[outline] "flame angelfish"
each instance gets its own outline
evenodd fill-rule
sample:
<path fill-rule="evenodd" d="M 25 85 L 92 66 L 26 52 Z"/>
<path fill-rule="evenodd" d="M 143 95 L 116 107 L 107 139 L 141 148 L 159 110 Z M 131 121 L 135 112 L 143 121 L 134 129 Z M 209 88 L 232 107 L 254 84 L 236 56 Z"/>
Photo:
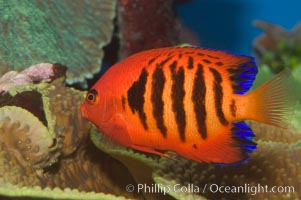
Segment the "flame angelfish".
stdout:
<path fill-rule="evenodd" d="M 161 151 L 168 150 L 173 151 L 186 158 L 199 162 L 221 163 L 226 164 L 241 163 L 249 158 L 249 153 L 256 149 L 256 143 L 252 140 L 254 133 L 243 120 L 249 119 L 282 127 L 285 126 L 287 110 L 286 92 L 283 83 L 290 73 L 285 72 L 281 73 L 254 91 L 247 93 L 254 81 L 258 70 L 253 57 L 232 54 L 220 51 L 190 47 L 172 47 L 144 51 L 133 55 L 111 67 L 88 92 L 85 100 L 81 106 L 82 115 L 96 125 L 100 131 L 119 144 L 138 150 L 159 155 L 166 155 Z"/>

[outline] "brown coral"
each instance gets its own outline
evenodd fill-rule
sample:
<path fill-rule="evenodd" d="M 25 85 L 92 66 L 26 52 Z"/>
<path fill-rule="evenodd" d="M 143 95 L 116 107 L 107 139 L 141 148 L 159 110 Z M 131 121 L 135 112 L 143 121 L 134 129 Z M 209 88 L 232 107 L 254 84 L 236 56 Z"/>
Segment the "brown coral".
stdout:
<path fill-rule="evenodd" d="M 2 143 L 1 142 L 0 162 L 0 194 L 15 196 L 4 189 L 9 184 L 14 187 L 26 187 L 29 195 L 31 191 L 33 196 L 38 193 L 36 197 L 51 196 L 51 192 L 54 188 L 67 189 L 76 189 L 82 196 L 90 197 L 87 192 L 95 192 L 95 198 L 100 195 L 105 199 L 107 193 L 111 193 L 128 197 L 139 197 L 143 194 L 131 193 L 125 192 L 125 185 L 134 182 L 127 170 L 121 164 L 102 152 L 96 149 L 87 138 L 89 132 L 90 126 L 88 122 L 82 119 L 79 110 L 79 105 L 83 100 L 85 93 L 65 86 L 64 78 L 60 78 L 50 83 L 30 84 L 15 88 L 10 89 L 8 93 L 0 97 L 0 111 L 4 113 L 4 117 L 0 118 L 1 131 L 0 135 Z M 50 162 L 48 165 L 48 156 L 52 156 L 52 151 L 44 151 L 55 147 L 56 153 L 59 152 L 60 157 L 56 157 L 50 161 L 57 161 L 56 163 Z M 29 149 L 37 150 L 36 143 L 40 145 L 38 149 L 48 155 L 40 157 L 39 154 L 35 157 L 37 151 L 23 151 Z M 14 116 L 8 115 L 6 109 L 13 109 Z M 17 137 L 6 137 L 8 132 L 12 132 Z M 24 136 L 28 136 L 27 132 L 32 132 L 30 140 Z M 39 164 L 39 169 L 34 168 L 34 164 Z M 116 171 L 122 171 L 122 174 L 116 174 Z M 26 144 L 16 148 L 16 145 L 21 144 Z M 27 164 L 30 160 L 33 164 Z M 23 195 L 16 192 L 16 195 Z M 40 131 L 36 131 L 37 126 Z M 16 152 L 19 148 L 21 152 Z M 37 157 L 42 160 L 36 160 Z M 31 148 L 27 147 L 31 144 Z M 38 190 L 35 186 L 39 186 Z"/>
<path fill-rule="evenodd" d="M 301 130 L 292 127 L 285 129 L 284 129 L 270 125 L 268 125 L 253 121 L 249 121 L 248 123 L 251 127 L 253 131 L 256 135 L 256 139 L 263 141 L 270 142 L 270 141 L 277 142 L 292 144 L 298 142 L 296 141 L 301 141 Z"/>
<path fill-rule="evenodd" d="M 82 118 L 79 108 L 80 103 L 83 101 L 85 93 L 74 89 L 65 87 L 64 82 L 58 81 L 53 84 L 45 87 L 41 93 L 44 95 L 44 99 L 49 99 L 45 102 L 50 112 L 48 115 L 49 120 L 54 120 L 55 122 L 53 127 L 55 132 L 62 137 L 63 141 L 62 151 L 63 155 L 68 155 L 74 152 L 82 142 L 87 138 L 88 134 L 87 130 L 89 130 L 90 126 L 88 122 Z M 50 119 L 51 116 L 55 116 L 55 119 Z"/>
<path fill-rule="evenodd" d="M 42 190 L 36 197 L 53 197 L 56 193 L 56 188 L 66 191 L 64 195 L 73 189 L 76 189 L 82 199 L 92 199 L 103 196 L 102 199 L 123 199 L 108 195 L 106 198 L 106 194 L 122 195 L 131 198 L 140 196 L 136 193 L 129 193 L 125 191 L 125 186 L 130 183 L 134 182 L 125 168 L 121 164 L 102 152 L 98 150 L 90 143 L 86 142 L 78 151 L 71 156 L 66 158 L 61 158 L 58 163 L 48 168 L 45 172 L 41 173 L 28 166 L 21 166 L 16 159 L 14 153 L 10 152 L 2 145 L 0 147 L 0 181 L 1 185 L 0 190 L 0 195 L 6 195 L 2 193 L 8 185 L 15 186 L 19 189 L 27 186 L 27 195 L 34 197 L 36 192 Z M 10 194 L 10 196 L 24 196 L 19 194 L 15 190 L 15 194 Z M 116 171 L 124 172 L 116 175 Z M 93 192 L 95 197 L 88 193 Z M 61 198 L 64 194 L 62 191 Z"/>
<path fill-rule="evenodd" d="M 35 117 L 27 111 L 21 108 L 13 106 L 5 106 L 0 109 L 0 140 L 2 145 L 17 158 L 18 163 L 23 166 L 30 166 L 36 168 L 43 168 L 50 165 L 55 162 L 60 153 L 57 150 L 57 146 L 53 144 L 55 140 L 48 132 L 47 128 Z"/>
<path fill-rule="evenodd" d="M 79 109 L 79 105 L 83 100 L 85 93 L 71 88 L 65 87 L 64 80 L 65 79 L 61 78 L 54 81 L 52 84 L 42 83 L 38 85 L 31 85 L 15 88 L 10 91 L 11 97 L 3 96 L 6 100 L 1 103 L 0 100 L 0 105 L 13 105 L 27 109 L 31 113 L 35 114 L 44 125 L 47 126 L 49 132 L 55 135 L 56 141 L 59 145 L 63 154 L 68 155 L 75 151 L 80 144 L 80 141 L 84 140 L 88 136 L 89 124 L 87 121 L 82 119 Z"/>

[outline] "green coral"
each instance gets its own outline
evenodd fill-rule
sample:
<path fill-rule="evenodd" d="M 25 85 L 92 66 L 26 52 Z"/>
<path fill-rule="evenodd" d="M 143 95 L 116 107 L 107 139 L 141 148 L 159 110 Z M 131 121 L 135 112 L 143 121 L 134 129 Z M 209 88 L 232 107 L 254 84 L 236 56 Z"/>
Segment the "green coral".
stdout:
<path fill-rule="evenodd" d="M 294 70 L 301 68 L 301 56 L 300 58 L 301 52 L 301 43 L 292 43 L 283 38 L 282 38 L 277 42 L 275 50 L 271 52 L 269 51 L 265 52 L 262 56 L 260 62 L 263 63 L 271 68 L 272 72 L 277 73 L 283 70 L 285 68 L 283 67 L 288 67 Z"/>
<path fill-rule="evenodd" d="M 63 190 L 58 188 L 53 188 L 55 189 L 48 188 L 42 189 L 41 187 L 37 186 L 32 188 L 28 187 L 20 187 L 22 188 L 9 184 L 5 184 L 0 187 L 0 194 L 4 195 L 7 197 L 13 197 L 11 198 L 20 197 L 27 197 L 37 199 L 47 199 L 68 200 L 84 200 L 82 199 L 89 200 L 131 200 L 128 198 L 123 197 L 119 196 L 116 196 L 112 194 L 99 193 L 91 192 L 81 192 L 78 190 L 74 189 L 72 190 L 68 188 Z"/>
<path fill-rule="evenodd" d="M 260 64 L 269 67 L 273 73 L 277 73 L 284 69 L 285 67 L 289 68 L 293 71 L 301 67 L 301 57 L 300 59 L 301 51 L 301 39 L 300 35 L 301 31 L 301 23 L 297 24 L 292 31 L 288 31 L 281 27 L 267 22 L 258 20 L 254 23 L 256 27 L 258 27 L 264 31 L 264 34 L 263 34 L 255 40 L 253 45 L 254 51 Z"/>
<path fill-rule="evenodd" d="M 115 156 L 113 155 L 117 156 L 133 158 L 138 161 L 139 161 L 152 168 L 158 167 L 158 157 L 156 156 L 148 156 L 132 149 L 123 147 L 111 141 L 108 137 L 101 133 L 97 131 L 96 127 L 94 125 L 91 131 L 91 139 L 96 146 L 96 147 L 109 154 Z"/>
<path fill-rule="evenodd" d="M 99 71 L 103 54 L 102 48 L 110 42 L 113 29 L 113 19 L 115 16 L 115 0 L 102 0 L 88 1 L 76 0 L 72 1 L 48 0 L 43 1 L 33 0 L 24 0 L 20 1 L 16 0 L 0 0 L 0 75 L 11 70 L 19 70 L 35 64 L 45 62 L 54 63 L 58 62 L 66 65 L 70 68 L 67 73 L 67 83 L 72 83 L 79 82 L 85 85 L 85 78 L 91 78 L 93 74 Z"/>

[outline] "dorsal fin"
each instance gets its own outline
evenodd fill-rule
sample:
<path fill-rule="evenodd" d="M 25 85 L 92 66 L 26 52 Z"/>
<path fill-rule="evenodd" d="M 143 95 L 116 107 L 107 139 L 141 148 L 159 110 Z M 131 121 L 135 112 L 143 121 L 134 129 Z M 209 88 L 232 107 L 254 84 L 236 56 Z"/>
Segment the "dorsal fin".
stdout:
<path fill-rule="evenodd" d="M 146 51 L 147 55 L 152 58 L 148 62 L 149 65 L 155 61 L 162 65 L 169 61 L 170 62 L 174 60 L 170 58 L 175 54 L 178 54 L 177 58 L 186 60 L 182 62 L 188 63 L 186 66 L 189 68 L 193 68 L 193 63 L 198 62 L 207 67 L 214 68 L 218 70 L 225 72 L 225 75 L 228 76 L 232 84 L 232 87 L 235 94 L 245 94 L 252 86 L 256 76 L 258 69 L 254 57 L 236 54 L 224 51 L 204 48 L 196 47 L 173 47 L 171 48 L 165 48 L 149 50 Z M 197 59 L 197 61 L 193 60 L 192 56 Z M 140 56 L 145 56 L 145 53 Z"/>
<path fill-rule="evenodd" d="M 214 67 L 217 69 L 224 69 L 229 73 L 231 82 L 232 82 L 232 86 L 234 93 L 239 94 L 245 94 L 251 87 L 255 79 L 258 69 L 257 65 L 256 65 L 254 57 L 235 54 L 223 51 L 200 48 L 195 48 L 193 49 L 197 49 L 196 54 L 203 58 L 203 60 L 207 62 L 210 67 Z"/>
<path fill-rule="evenodd" d="M 253 59 L 251 59 L 247 62 L 240 64 L 231 68 L 228 68 L 227 70 L 230 74 L 230 79 L 232 82 L 232 86 L 234 93 L 239 94 L 244 94 L 251 88 L 256 77 L 257 71 L 258 73 L 258 68 L 256 64 L 254 59 L 251 57 L 249 57 Z"/>

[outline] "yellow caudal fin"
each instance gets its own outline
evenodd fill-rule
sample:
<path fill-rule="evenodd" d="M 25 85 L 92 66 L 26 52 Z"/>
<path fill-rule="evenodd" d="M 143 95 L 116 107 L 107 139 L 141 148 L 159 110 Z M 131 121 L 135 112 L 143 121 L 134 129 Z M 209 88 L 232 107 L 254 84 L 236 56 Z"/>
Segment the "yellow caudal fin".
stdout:
<path fill-rule="evenodd" d="M 274 77 L 252 92 L 246 95 L 247 99 L 247 105 L 247 110 L 245 114 L 246 118 L 250 118 L 254 120 L 268 124 L 274 125 L 279 127 L 286 128 L 290 125 L 290 120 L 292 116 L 294 104 L 294 91 L 293 86 L 291 79 L 291 73 L 289 69 L 285 69 Z"/>

